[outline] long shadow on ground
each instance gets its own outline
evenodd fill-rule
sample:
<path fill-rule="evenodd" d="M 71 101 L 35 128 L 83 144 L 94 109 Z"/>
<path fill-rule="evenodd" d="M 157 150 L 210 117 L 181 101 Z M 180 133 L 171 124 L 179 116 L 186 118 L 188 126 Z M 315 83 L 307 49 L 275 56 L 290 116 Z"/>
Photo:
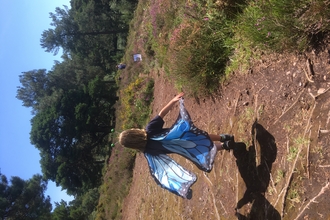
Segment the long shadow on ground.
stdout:
<path fill-rule="evenodd" d="M 237 210 L 236 215 L 239 219 L 252 219 L 256 220 L 263 219 L 269 219 L 276 220 L 281 219 L 279 212 L 271 205 L 264 195 L 269 184 L 272 165 L 276 158 L 277 153 L 277 149 L 274 137 L 261 125 L 255 122 L 252 127 L 252 144 L 247 151 L 245 143 L 237 143 L 233 152 L 236 158 L 236 162 L 241 176 L 244 181 L 246 186 L 246 190 L 243 197 L 238 201 L 236 209 Z M 253 204 L 248 214 L 240 214 L 238 210 L 248 203 Z M 256 149 L 257 147 L 260 162 L 256 163 Z"/>

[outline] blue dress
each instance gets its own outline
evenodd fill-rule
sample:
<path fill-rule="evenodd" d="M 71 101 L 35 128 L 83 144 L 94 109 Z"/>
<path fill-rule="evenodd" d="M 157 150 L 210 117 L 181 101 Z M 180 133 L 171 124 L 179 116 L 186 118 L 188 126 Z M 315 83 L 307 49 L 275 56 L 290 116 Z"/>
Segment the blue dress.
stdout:
<path fill-rule="evenodd" d="M 192 122 L 189 114 L 185 108 L 183 98 L 180 101 L 180 110 L 179 115 L 175 123 L 168 129 L 163 129 L 164 121 L 160 116 L 157 116 L 148 123 L 146 130 L 148 139 L 146 148 L 144 154 L 148 162 L 151 174 L 160 186 L 184 198 L 189 194 L 191 185 L 194 184 L 197 179 L 195 174 L 187 170 L 177 163 L 170 157 L 166 154 L 174 153 L 178 154 L 190 160 L 200 169 L 207 172 L 211 171 L 216 153 L 217 153 L 217 148 L 211 140 L 206 132 L 195 127 Z"/>

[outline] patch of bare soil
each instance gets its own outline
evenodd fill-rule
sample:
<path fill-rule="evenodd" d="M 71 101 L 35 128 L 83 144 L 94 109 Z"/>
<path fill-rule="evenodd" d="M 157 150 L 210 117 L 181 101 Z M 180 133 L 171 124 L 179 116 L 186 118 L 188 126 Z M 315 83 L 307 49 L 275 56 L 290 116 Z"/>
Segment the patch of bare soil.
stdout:
<path fill-rule="evenodd" d="M 146 160 L 142 154 L 137 155 L 134 171 L 134 176 L 130 192 L 125 201 L 123 212 L 123 219 L 330 219 L 330 205 L 328 201 L 330 194 L 329 178 L 330 174 L 330 67 L 329 48 L 319 53 L 312 53 L 305 55 L 276 55 L 264 57 L 253 65 L 248 73 L 236 73 L 222 86 L 220 91 L 211 97 L 192 98 L 186 93 L 185 104 L 196 126 L 210 133 L 231 133 L 235 135 L 236 147 L 232 152 L 222 151 L 217 153 L 213 170 L 209 173 L 202 172 L 188 160 L 177 155 L 171 155 L 175 160 L 198 176 L 197 182 L 192 186 L 193 194 L 190 200 L 181 198 L 159 187 L 151 177 Z M 171 81 L 160 72 L 150 74 L 155 80 L 153 111 L 152 118 L 178 92 Z M 176 119 L 179 108 L 175 108 L 165 117 L 166 125 L 170 126 Z"/>

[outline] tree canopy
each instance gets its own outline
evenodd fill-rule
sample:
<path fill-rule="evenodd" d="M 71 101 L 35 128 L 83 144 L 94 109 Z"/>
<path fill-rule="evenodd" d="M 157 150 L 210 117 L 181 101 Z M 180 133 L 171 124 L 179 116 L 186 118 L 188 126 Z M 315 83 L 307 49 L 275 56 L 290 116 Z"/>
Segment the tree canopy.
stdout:
<path fill-rule="evenodd" d="M 54 181 L 72 194 L 77 194 L 79 188 L 88 188 L 97 186 L 101 176 L 101 170 L 103 165 L 100 161 L 100 157 L 104 157 L 106 152 L 105 148 L 107 144 L 107 136 L 112 128 L 111 121 L 114 116 L 114 110 L 113 106 L 116 100 L 116 85 L 103 80 L 99 77 L 106 76 L 96 68 L 86 68 L 83 72 L 83 77 L 80 70 L 72 67 L 72 60 L 67 58 L 64 62 L 55 64 L 52 70 L 47 73 L 45 70 L 34 70 L 23 73 L 20 77 L 22 86 L 18 88 L 18 93 L 17 97 L 23 101 L 23 105 L 32 108 L 35 114 L 31 121 L 32 128 L 30 134 L 31 142 L 40 152 L 42 158 L 41 163 L 43 173 L 46 178 Z"/>
<path fill-rule="evenodd" d="M 51 216 L 52 205 L 51 205 L 49 196 L 45 197 L 44 193 L 47 187 L 47 181 L 43 179 L 41 175 L 37 174 L 30 179 L 26 181 L 18 177 L 11 177 L 10 183 L 5 175 L 1 175 L 0 180 L 0 219 L 18 219 L 33 220 L 37 219 L 48 220 Z"/>

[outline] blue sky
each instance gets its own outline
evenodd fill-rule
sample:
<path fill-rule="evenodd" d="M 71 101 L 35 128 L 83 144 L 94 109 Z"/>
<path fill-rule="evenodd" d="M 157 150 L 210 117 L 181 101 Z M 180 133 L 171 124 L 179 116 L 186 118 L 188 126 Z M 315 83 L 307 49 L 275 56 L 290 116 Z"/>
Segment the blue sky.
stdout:
<path fill-rule="evenodd" d="M 32 118 L 31 109 L 22 106 L 22 102 L 16 98 L 16 94 L 17 86 L 20 86 L 19 76 L 23 72 L 35 69 L 51 69 L 55 60 L 61 61 L 60 54 L 56 57 L 49 53 L 44 52 L 40 45 L 40 39 L 42 32 L 50 27 L 51 20 L 49 17 L 49 12 L 55 12 L 56 7 L 70 6 L 70 0 L 0 0 L 1 5 L 0 10 L 0 101 L 1 105 L 0 112 L 0 120 L 2 124 L 0 127 L 0 165 L 1 173 L 7 176 L 8 180 L 12 176 L 18 176 L 25 180 L 30 179 L 34 174 L 41 173 L 39 152 L 34 146 L 30 144 L 29 134 L 31 129 L 30 120 Z M 52 182 L 49 182 L 47 190 L 45 194 L 50 196 L 52 203 L 61 201 L 61 199 L 68 201 L 73 199 L 69 196 Z"/>

